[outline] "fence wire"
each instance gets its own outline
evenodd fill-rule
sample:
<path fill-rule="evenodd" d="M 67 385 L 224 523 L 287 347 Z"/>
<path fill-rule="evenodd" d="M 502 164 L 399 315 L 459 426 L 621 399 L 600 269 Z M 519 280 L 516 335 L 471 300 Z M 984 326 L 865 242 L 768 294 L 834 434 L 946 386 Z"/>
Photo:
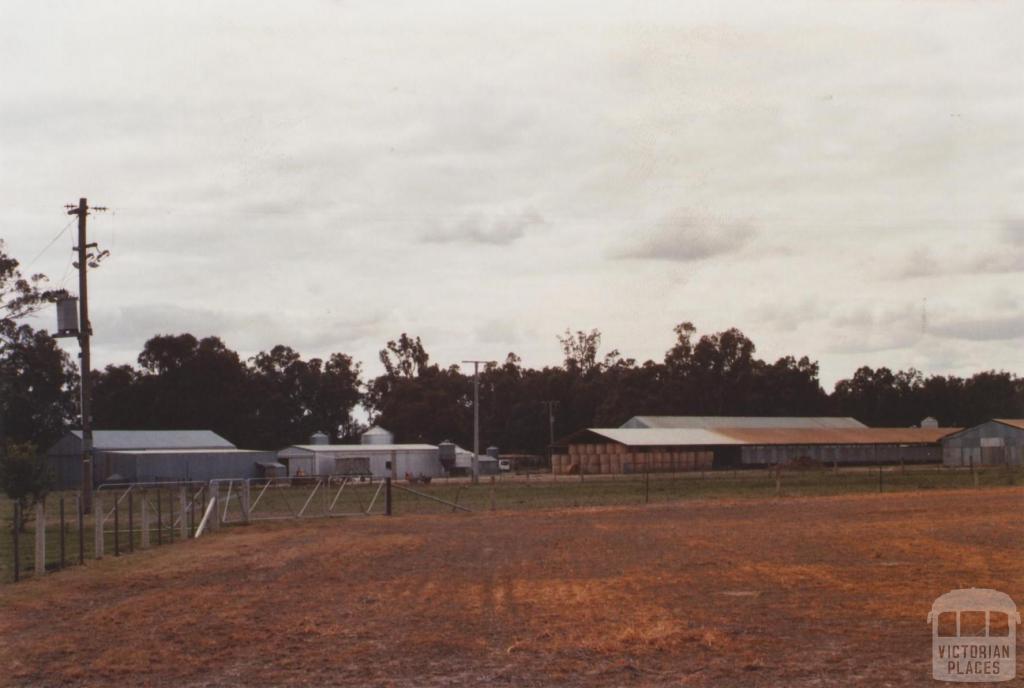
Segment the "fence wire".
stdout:
<path fill-rule="evenodd" d="M 986 488 L 1021 484 L 1024 474 L 1022 467 L 949 468 L 931 465 L 919 466 L 771 468 L 589 475 L 554 475 L 550 473 L 510 473 L 482 477 L 477 484 L 464 477 L 410 482 L 339 476 L 212 481 L 208 483 L 164 483 L 105 485 L 96 490 L 96 513 L 79 515 L 78 492 L 51 493 L 45 500 L 41 523 L 33 506 L 19 514 L 12 500 L 0 499 L 0 517 L 6 528 L 0 542 L 0 583 L 22 579 L 86 562 L 101 556 L 123 556 L 147 546 L 158 547 L 193 537 L 205 512 L 212 506 L 209 529 L 275 520 L 392 515 L 405 516 L 557 508 L 642 505 L 711 498 L 753 498 L 877 493 L 940 489 Z M 41 554 L 37 556 L 37 534 L 40 527 L 46 538 Z"/>

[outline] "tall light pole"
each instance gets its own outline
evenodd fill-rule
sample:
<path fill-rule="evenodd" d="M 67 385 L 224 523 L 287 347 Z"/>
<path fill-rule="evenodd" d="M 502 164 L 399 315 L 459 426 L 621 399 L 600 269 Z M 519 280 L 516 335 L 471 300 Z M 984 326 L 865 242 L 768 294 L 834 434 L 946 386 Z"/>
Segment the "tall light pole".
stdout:
<path fill-rule="evenodd" d="M 494 363 L 494 361 L 480 360 L 463 360 L 462 363 L 472 363 L 474 367 L 474 439 L 473 456 L 471 468 L 472 478 L 473 483 L 479 483 L 479 365 L 482 364 Z"/>

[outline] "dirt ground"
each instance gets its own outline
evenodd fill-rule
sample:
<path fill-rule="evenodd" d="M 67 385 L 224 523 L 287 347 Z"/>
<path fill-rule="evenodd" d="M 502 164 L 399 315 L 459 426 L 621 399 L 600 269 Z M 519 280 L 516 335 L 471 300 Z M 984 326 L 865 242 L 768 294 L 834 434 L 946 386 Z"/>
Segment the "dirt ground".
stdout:
<path fill-rule="evenodd" d="M 930 627 L 925 620 L 933 598 L 953 588 L 995 587 L 1024 604 L 1024 489 L 1005 489 L 855 496 L 699 501 L 667 505 L 324 520 L 229 529 L 211 537 L 101 562 L 0 589 L 0 685 L 295 686 L 300 685 L 445 686 L 467 685 L 704 686 L 935 685 L 930 678 Z"/>

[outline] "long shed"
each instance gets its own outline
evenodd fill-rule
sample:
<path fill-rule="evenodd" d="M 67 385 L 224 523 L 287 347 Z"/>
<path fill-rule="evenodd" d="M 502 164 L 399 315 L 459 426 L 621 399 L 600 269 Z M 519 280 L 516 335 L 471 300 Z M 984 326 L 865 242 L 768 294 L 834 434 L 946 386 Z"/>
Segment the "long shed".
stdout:
<path fill-rule="evenodd" d="M 827 464 L 858 464 L 939 463 L 942 459 L 940 439 L 959 430 L 955 428 L 789 428 L 744 427 L 740 428 L 632 428 L 587 428 L 556 442 L 552 468 L 554 473 L 610 473 L 648 471 L 674 471 L 784 464 L 804 460 Z"/>
<path fill-rule="evenodd" d="M 117 472 L 113 468 L 114 457 L 107 458 L 108 452 L 153 450 L 164 452 L 163 460 L 168 461 L 170 454 L 184 450 L 217 450 L 236 449 L 234 444 L 210 430 L 94 430 L 93 435 L 94 463 L 93 468 L 94 482 L 98 484 Z M 72 430 L 52 445 L 47 452 L 47 463 L 53 475 L 57 489 L 70 489 L 81 485 L 82 469 L 83 435 L 81 430 Z M 196 457 L 182 456 L 181 461 L 186 463 Z M 182 470 L 174 469 L 173 474 L 180 475 Z"/>
<path fill-rule="evenodd" d="M 400 479 L 408 475 L 416 477 L 436 477 L 444 475 L 437 446 L 426 444 L 368 444 L 348 445 L 310 444 L 306 445 L 293 445 L 277 452 L 278 460 L 287 466 L 289 476 L 301 475 L 368 475 L 378 478 L 391 477 Z M 390 460 L 392 469 L 389 473 L 386 465 Z"/>

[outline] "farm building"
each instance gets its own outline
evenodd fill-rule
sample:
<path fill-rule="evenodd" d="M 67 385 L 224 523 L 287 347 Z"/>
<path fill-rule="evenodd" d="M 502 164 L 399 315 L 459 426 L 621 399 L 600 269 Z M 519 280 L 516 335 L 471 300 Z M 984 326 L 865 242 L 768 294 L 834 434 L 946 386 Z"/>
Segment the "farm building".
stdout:
<path fill-rule="evenodd" d="M 277 460 L 286 466 L 288 475 L 351 475 L 400 478 L 410 475 L 417 477 L 436 477 L 444 474 L 439 458 L 437 446 L 425 444 L 308 444 L 304 445 L 293 445 L 277 452 Z M 386 464 L 391 461 L 391 471 L 387 471 Z"/>
<path fill-rule="evenodd" d="M 97 457 L 96 465 L 101 469 L 106 481 L 129 482 L 186 481 L 207 481 L 215 479 L 260 477 L 261 472 L 260 465 L 275 461 L 275 453 L 271 451 L 262 451 L 229 448 L 225 449 L 152 449 L 105 451 Z"/>
<path fill-rule="evenodd" d="M 460 474 L 469 475 L 472 471 L 472 462 L 473 452 L 456 445 L 455 452 L 454 472 Z M 495 475 L 499 473 L 497 458 L 484 453 L 478 455 L 478 468 L 479 474 L 484 476 L 491 475 Z"/>
<path fill-rule="evenodd" d="M 553 473 L 604 473 L 699 470 L 805 462 L 854 465 L 912 463 L 939 463 L 942 459 L 940 439 L 959 430 L 955 428 L 869 428 L 863 427 L 770 427 L 592 428 L 579 431 L 556 443 L 552 459 Z"/>
<path fill-rule="evenodd" d="M 93 468 L 94 482 L 99 484 L 118 471 L 113 468 L 116 457 L 107 456 L 114 452 L 156 451 L 150 460 L 141 462 L 142 474 L 146 476 L 147 466 L 159 466 L 168 479 L 180 480 L 187 475 L 196 461 L 205 460 L 207 464 L 203 470 L 226 471 L 238 465 L 226 450 L 238 451 L 233 444 L 210 430 L 95 430 L 93 434 L 94 462 Z M 71 489 L 81 484 L 83 440 L 81 430 L 75 430 L 67 434 L 50 447 L 46 455 L 58 489 Z M 201 459 L 195 450 L 206 450 L 216 457 L 212 459 Z M 216 477 L 244 477 L 227 474 Z"/>
<path fill-rule="evenodd" d="M 942 449 L 943 463 L 948 466 L 1011 465 L 1024 465 L 1024 419 L 994 419 L 949 435 L 942 439 Z"/>

